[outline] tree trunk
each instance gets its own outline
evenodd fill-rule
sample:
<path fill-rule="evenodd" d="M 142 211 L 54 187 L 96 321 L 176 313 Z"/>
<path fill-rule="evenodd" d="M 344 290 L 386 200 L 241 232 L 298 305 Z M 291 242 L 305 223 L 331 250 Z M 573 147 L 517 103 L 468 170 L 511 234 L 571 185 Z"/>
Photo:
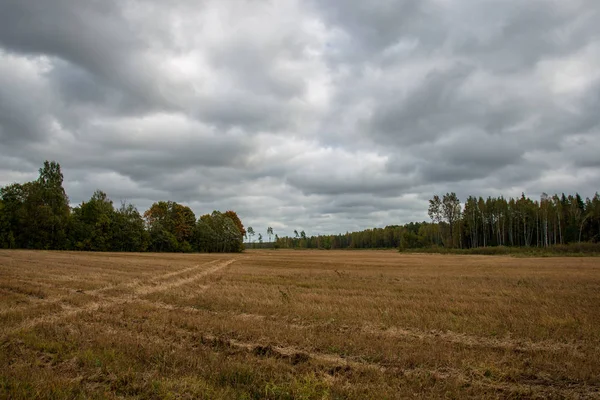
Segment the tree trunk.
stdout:
<path fill-rule="evenodd" d="M 560 244 L 562 245 L 563 243 L 562 233 L 560 219 L 560 214 L 557 215 L 558 224 L 558 228 Z"/>

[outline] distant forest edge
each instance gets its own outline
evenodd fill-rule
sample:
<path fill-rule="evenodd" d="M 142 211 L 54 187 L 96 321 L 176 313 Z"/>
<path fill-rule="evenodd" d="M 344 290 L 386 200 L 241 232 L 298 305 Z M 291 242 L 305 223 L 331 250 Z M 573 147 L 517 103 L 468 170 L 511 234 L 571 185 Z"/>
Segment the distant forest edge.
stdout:
<path fill-rule="evenodd" d="M 142 216 L 134 205 L 123 203 L 117 209 L 104 192 L 97 190 L 89 200 L 74 208 L 69 207 L 69 201 L 63 186 L 63 176 L 59 163 L 46 161 L 40 171 L 38 180 L 21 184 L 16 183 L 0 188 L 0 248 L 14 248 L 60 250 L 114 251 L 199 252 L 238 252 L 243 250 L 243 238 L 246 233 L 242 222 L 234 211 L 221 212 L 217 211 L 204 215 L 197 219 L 190 208 L 172 201 L 155 202 Z"/>
<path fill-rule="evenodd" d="M 266 231 L 268 242 L 263 242 L 263 235 L 249 226 L 246 230 L 235 211 L 215 211 L 197 218 L 190 208 L 172 201 L 160 201 L 155 203 L 142 215 L 134 205 L 123 202 L 117 209 L 104 192 L 97 190 L 88 201 L 71 209 L 63 184 L 63 177 L 59 163 L 46 161 L 40 170 L 38 180 L 21 184 L 16 183 L 0 188 L 0 248 L 48 249 L 54 250 L 189 252 L 238 252 L 244 249 L 243 238 L 249 239 L 247 246 L 255 248 L 334 249 L 397 249 L 411 251 L 444 253 L 505 254 L 520 253 L 524 248 L 529 252 L 552 253 L 600 253 L 600 194 L 584 199 L 579 195 L 542 195 L 539 201 L 522 196 L 518 198 L 469 197 L 463 205 L 455 193 L 434 196 L 429 202 L 429 222 L 414 222 L 334 235 L 307 236 L 305 232 L 294 231 L 294 237 L 279 237 L 270 226 Z M 258 244 L 253 240 L 258 234 Z"/>
<path fill-rule="evenodd" d="M 524 248 L 531 252 L 570 253 L 600 253 L 600 196 L 597 192 L 594 197 L 583 200 L 579 194 L 555 196 L 542 195 L 539 201 L 522 196 L 518 198 L 490 197 L 486 199 L 469 197 L 463 205 L 455 193 L 448 193 L 442 197 L 434 196 L 429 202 L 429 214 L 431 222 L 411 223 L 336 235 L 306 236 L 304 232 L 291 237 L 277 237 L 272 246 L 278 248 L 366 249 L 387 248 L 396 248 L 407 251 L 486 254 L 508 254 L 520 252 Z"/>

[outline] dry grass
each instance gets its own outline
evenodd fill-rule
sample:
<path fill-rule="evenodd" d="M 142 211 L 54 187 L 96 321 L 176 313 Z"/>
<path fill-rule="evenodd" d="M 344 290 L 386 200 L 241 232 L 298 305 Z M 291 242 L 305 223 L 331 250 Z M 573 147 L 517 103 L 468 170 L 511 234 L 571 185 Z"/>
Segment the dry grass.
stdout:
<path fill-rule="evenodd" d="M 0 398 L 241 398 L 306 399 L 379 398 L 600 398 L 600 258 L 526 258 L 400 254 L 386 251 L 254 251 L 233 255 L 126 254 L 0 251 Z"/>

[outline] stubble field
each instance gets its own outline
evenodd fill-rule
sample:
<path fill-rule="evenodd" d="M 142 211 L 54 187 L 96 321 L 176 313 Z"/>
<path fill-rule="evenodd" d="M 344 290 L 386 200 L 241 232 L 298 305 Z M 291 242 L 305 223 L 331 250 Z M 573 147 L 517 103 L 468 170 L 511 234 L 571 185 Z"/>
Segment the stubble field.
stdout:
<path fill-rule="evenodd" d="M 115 398 L 298 399 L 470 398 L 600 398 L 600 258 L 524 258 L 477 256 L 408 255 L 390 251 L 248 251 L 242 254 L 136 254 L 0 251 L 0 398 Z"/>

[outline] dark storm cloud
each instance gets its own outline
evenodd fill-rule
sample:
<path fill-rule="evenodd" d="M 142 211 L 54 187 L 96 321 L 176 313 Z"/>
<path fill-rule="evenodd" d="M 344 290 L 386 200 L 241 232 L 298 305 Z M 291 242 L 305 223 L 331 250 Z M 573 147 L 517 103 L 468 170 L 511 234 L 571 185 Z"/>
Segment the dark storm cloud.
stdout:
<path fill-rule="evenodd" d="M 467 0 L 459 2 L 435 0 L 387 0 L 374 5 L 360 0 L 352 0 L 343 2 L 315 2 L 314 6 L 320 11 L 327 22 L 342 30 L 348 37 L 353 47 L 346 49 L 346 56 L 354 57 L 359 50 L 372 56 L 361 55 L 357 62 L 368 62 L 385 55 L 404 39 L 415 40 L 424 52 L 442 52 L 454 55 L 471 57 L 470 61 L 505 72 L 530 66 L 545 57 L 570 54 L 575 50 L 597 40 L 596 22 L 600 12 L 600 5 L 593 0 L 575 1 L 567 3 L 554 1 L 526 2 L 498 0 Z"/>
<path fill-rule="evenodd" d="M 440 45 L 443 38 L 443 30 L 440 26 L 440 9 L 434 2 L 415 0 L 396 0 L 379 2 L 375 5 L 359 0 L 351 0 L 342 2 L 315 2 L 315 6 L 321 13 L 323 19 L 334 26 L 339 28 L 348 36 L 344 41 L 343 53 L 338 56 L 340 61 L 346 58 L 351 59 L 356 62 L 364 62 L 374 57 L 380 57 L 382 52 L 403 38 L 413 38 L 430 46 Z"/>
<path fill-rule="evenodd" d="M 2 144 L 17 146 L 32 141 L 40 140 L 45 135 L 44 130 L 47 120 L 45 109 L 51 106 L 52 99 L 47 93 L 38 90 L 41 83 L 39 79 L 33 75 L 35 71 L 28 64 L 17 58 L 4 54 L 0 49 L 0 56 L 4 59 L 0 66 L 0 136 Z M 33 103 L 39 107 L 32 107 Z"/>
<path fill-rule="evenodd" d="M 392 175 L 383 179 L 370 177 L 353 177 L 343 178 L 333 177 L 325 173 L 317 176 L 307 176 L 299 174 L 288 179 L 288 182 L 293 186 L 300 189 L 305 194 L 338 195 L 373 193 L 383 196 L 396 195 L 401 194 L 403 189 L 407 189 L 411 186 L 405 183 L 396 181 Z"/>
<path fill-rule="evenodd" d="M 596 21 L 600 13 L 600 7 L 596 1 L 576 1 L 571 4 L 552 1 L 535 2 L 496 1 L 470 2 L 474 7 L 456 16 L 469 18 L 478 29 L 472 31 L 468 36 L 456 35 L 455 40 L 455 48 L 458 53 L 477 57 L 479 63 L 488 68 L 502 72 L 515 72 L 531 66 L 545 58 L 567 55 L 597 39 Z M 494 9 L 494 20 L 490 19 L 489 10 Z M 472 35 L 471 33 L 484 33 L 484 35 Z"/>
<path fill-rule="evenodd" d="M 164 107 L 169 105 L 160 95 L 152 83 L 152 77 L 144 71 L 143 49 L 150 45 L 140 32 L 136 31 L 126 20 L 119 6 L 120 2 L 106 1 L 79 2 L 76 6 L 71 1 L 61 0 L 40 2 L 33 0 L 4 0 L 0 26 L 0 43 L 11 51 L 33 55 L 40 54 L 57 57 L 84 69 L 108 86 L 116 87 L 125 91 L 139 103 L 158 105 Z"/>
<path fill-rule="evenodd" d="M 68 191 L 73 204 L 88 198 L 99 187 L 116 201 L 133 201 L 143 210 L 154 201 L 169 199 L 190 204 L 199 214 L 216 208 L 237 210 L 246 223 L 262 231 L 272 225 L 280 235 L 303 229 L 310 233 L 336 232 L 426 219 L 427 200 L 432 194 L 455 191 L 463 198 L 469 195 L 538 195 L 542 192 L 578 191 L 591 196 L 600 180 L 600 71 L 600 3 L 594 0 L 524 2 L 516 0 L 389 0 L 372 3 L 357 0 L 328 2 L 270 1 L 142 2 L 134 1 L 0 0 L 0 185 L 33 178 L 44 159 L 57 159 L 63 167 Z"/>
<path fill-rule="evenodd" d="M 402 145 L 430 141 L 441 135 L 444 129 L 466 123 L 468 115 L 474 113 L 476 104 L 468 99 L 461 98 L 459 91 L 460 87 L 469 76 L 470 71 L 466 65 L 453 67 L 450 71 L 435 71 L 425 77 L 424 82 L 413 91 L 403 95 L 399 93 L 389 93 L 387 99 L 377 98 L 378 105 L 375 109 L 373 115 L 364 128 L 379 136 L 378 141 L 386 141 Z"/>

